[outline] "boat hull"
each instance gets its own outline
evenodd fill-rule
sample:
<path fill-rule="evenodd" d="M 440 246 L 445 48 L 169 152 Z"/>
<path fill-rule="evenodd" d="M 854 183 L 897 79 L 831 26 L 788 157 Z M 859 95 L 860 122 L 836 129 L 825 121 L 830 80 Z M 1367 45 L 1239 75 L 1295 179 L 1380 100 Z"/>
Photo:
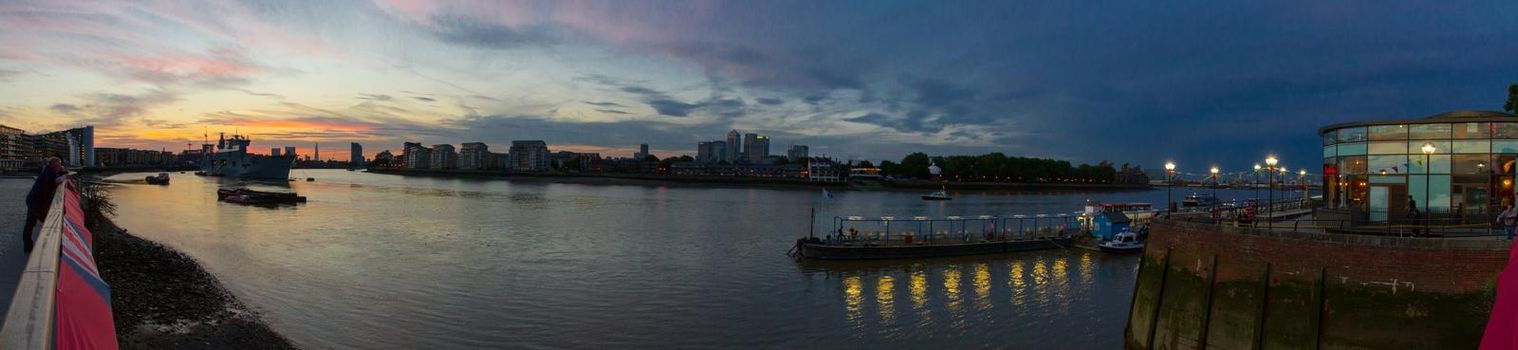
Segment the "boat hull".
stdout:
<path fill-rule="evenodd" d="M 952 198 L 937 197 L 929 196 L 922 196 L 920 197 L 924 200 L 952 200 Z"/>
<path fill-rule="evenodd" d="M 818 243 L 801 243 L 799 247 L 800 256 L 811 259 L 832 260 L 906 259 L 974 255 L 996 254 L 1064 248 L 1072 244 L 1073 238 L 1015 241 L 997 241 L 970 243 L 948 244 L 898 245 L 876 246 L 852 246 Z"/>
<path fill-rule="evenodd" d="M 1100 251 L 1107 253 L 1120 254 L 1138 253 L 1144 251 L 1144 246 L 1120 247 L 1115 247 L 1103 245 L 1099 245 L 1098 247 Z"/>

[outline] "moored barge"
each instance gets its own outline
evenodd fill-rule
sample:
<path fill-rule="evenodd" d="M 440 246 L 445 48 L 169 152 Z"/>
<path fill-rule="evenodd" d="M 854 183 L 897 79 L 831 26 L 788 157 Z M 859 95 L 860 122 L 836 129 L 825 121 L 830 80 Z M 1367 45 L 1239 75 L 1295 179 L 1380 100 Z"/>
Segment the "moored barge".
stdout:
<path fill-rule="evenodd" d="M 834 229 L 824 236 L 799 239 L 792 251 L 801 258 L 829 260 L 904 259 L 993 254 L 1065 248 L 1072 245 L 1073 239 L 1081 230 L 1076 215 L 1057 214 L 1050 215 L 977 216 L 971 217 L 952 216 L 940 218 L 916 217 L 901 219 L 893 217 L 867 218 L 856 216 L 834 218 Z"/>

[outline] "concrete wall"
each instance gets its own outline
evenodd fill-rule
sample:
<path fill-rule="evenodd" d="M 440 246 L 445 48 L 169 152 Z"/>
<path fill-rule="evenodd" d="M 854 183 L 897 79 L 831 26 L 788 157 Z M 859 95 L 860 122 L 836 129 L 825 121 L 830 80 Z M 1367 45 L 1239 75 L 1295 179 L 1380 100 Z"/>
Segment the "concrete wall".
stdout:
<path fill-rule="evenodd" d="M 1496 276 L 1507 263 L 1508 242 L 1278 232 L 1186 222 L 1157 220 L 1150 225 L 1151 232 L 1141 265 L 1125 337 L 1129 349 L 1196 349 L 1201 348 L 1226 349 L 1389 349 L 1477 348 L 1494 298 Z"/>

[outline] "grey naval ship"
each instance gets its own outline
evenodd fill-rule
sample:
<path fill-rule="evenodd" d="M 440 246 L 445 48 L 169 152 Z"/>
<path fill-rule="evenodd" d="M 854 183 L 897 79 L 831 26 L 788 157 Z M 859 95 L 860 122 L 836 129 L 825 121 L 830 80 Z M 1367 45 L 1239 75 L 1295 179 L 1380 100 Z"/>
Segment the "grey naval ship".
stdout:
<path fill-rule="evenodd" d="M 205 145 L 205 156 L 201 164 L 201 171 L 208 176 L 218 176 L 257 179 L 268 179 L 285 180 L 289 178 L 289 173 L 296 159 L 294 154 L 272 155 L 260 155 L 247 153 L 251 140 L 240 135 L 233 135 L 231 139 L 227 139 L 225 134 L 221 134 L 213 150 L 209 144 Z"/>

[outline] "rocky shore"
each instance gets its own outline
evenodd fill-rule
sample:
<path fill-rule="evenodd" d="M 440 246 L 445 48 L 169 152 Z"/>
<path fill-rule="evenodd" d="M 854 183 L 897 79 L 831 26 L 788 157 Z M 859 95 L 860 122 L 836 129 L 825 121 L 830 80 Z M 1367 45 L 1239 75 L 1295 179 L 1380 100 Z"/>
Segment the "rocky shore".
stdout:
<path fill-rule="evenodd" d="M 95 253 L 102 276 L 111 288 L 111 301 L 118 340 L 122 349 L 296 349 L 287 339 L 275 332 L 224 288 L 215 277 L 208 273 L 192 257 L 154 242 L 131 235 L 108 220 L 103 220 L 90 229 L 95 237 Z"/>

